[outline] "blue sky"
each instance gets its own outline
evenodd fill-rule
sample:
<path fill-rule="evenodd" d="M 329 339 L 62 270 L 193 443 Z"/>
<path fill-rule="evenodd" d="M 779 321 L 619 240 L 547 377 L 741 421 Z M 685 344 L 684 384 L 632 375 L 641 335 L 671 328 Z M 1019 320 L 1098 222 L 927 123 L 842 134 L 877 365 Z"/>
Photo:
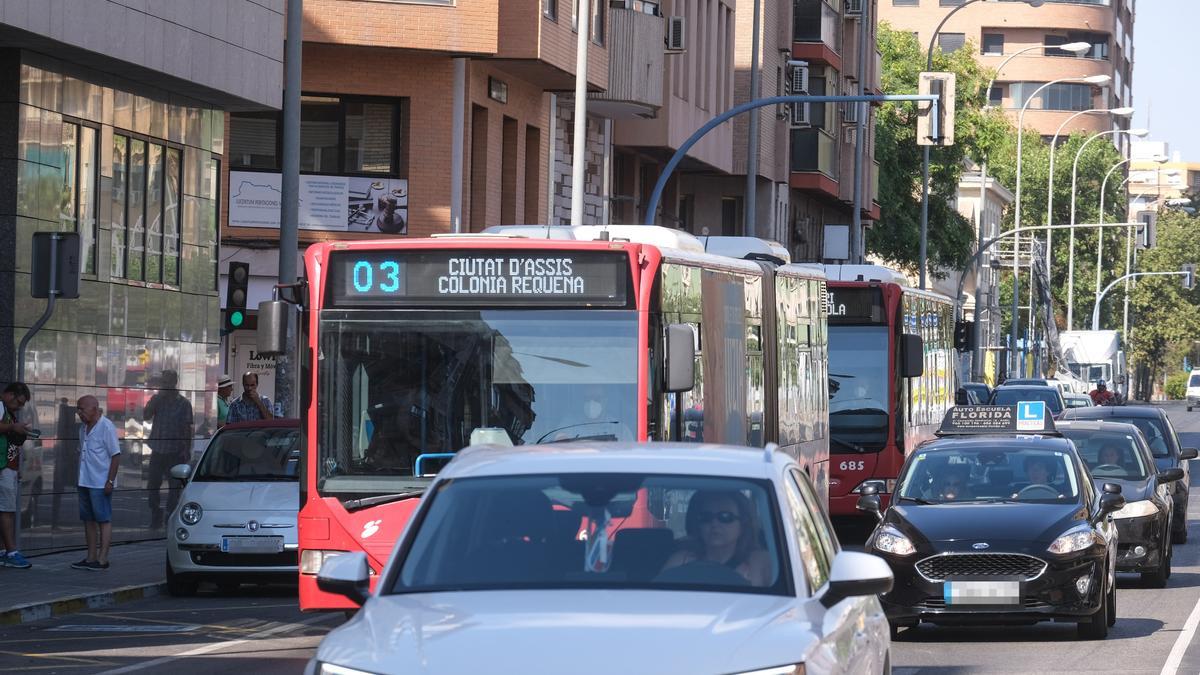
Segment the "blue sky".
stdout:
<path fill-rule="evenodd" d="M 1168 142 L 1171 152 L 1179 151 L 1182 160 L 1200 162 L 1200 125 L 1196 122 L 1200 113 L 1200 93 L 1192 73 L 1197 57 L 1195 29 L 1200 26 L 1200 3 L 1195 0 L 1137 0 L 1134 30 L 1133 104 L 1136 109 L 1133 126 L 1150 128 L 1149 140 Z"/>

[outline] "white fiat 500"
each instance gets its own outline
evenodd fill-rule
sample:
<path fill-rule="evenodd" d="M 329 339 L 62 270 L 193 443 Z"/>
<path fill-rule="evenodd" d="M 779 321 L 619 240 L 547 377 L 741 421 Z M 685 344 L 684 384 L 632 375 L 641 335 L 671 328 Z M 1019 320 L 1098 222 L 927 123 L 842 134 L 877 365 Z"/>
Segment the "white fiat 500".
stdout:
<path fill-rule="evenodd" d="M 397 545 L 374 594 L 368 594 L 369 568 L 362 552 L 328 559 L 318 576 L 319 587 L 363 603 L 356 615 L 324 639 L 306 672 L 314 674 L 405 673 L 456 674 L 476 672 L 575 675 L 624 673 L 793 675 L 801 673 L 885 673 L 890 670 L 888 625 L 875 594 L 890 590 L 893 576 L 883 559 L 841 549 L 811 483 L 791 458 L 780 451 L 703 445 L 584 443 L 516 447 L 476 447 L 463 450 L 434 480 Z"/>
<path fill-rule="evenodd" d="M 299 487 L 298 472 L 300 454 L 299 423 L 295 418 L 228 424 L 213 437 L 193 470 L 185 463 L 171 468 L 172 477 L 185 483 L 177 507 L 168 520 L 166 577 L 169 594 L 179 596 L 194 595 L 200 582 L 209 581 L 228 591 L 242 583 L 295 582 L 297 573 Z"/>

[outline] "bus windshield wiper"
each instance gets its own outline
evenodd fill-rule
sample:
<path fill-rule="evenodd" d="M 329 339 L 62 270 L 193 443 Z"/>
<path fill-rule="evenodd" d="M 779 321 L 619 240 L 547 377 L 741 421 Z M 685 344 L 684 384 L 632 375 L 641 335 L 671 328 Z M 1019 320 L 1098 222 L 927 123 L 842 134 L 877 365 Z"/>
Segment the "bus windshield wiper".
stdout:
<path fill-rule="evenodd" d="M 421 496 L 425 489 L 417 489 L 409 491 L 391 494 L 347 500 L 342 503 L 346 510 L 351 512 L 369 507 L 403 500 Z"/>
<path fill-rule="evenodd" d="M 860 453 L 866 453 L 867 451 L 865 448 L 849 441 L 842 439 L 836 436 L 831 435 L 830 440 L 838 444 L 856 451 Z"/>

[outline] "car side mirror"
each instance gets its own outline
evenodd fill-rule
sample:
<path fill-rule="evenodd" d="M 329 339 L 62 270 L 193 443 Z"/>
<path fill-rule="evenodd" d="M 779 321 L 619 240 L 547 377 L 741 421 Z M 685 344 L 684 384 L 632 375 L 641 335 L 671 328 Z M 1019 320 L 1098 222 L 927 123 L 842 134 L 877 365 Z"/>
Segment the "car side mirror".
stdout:
<path fill-rule="evenodd" d="M 1180 457 L 1181 461 L 1189 460 L 1197 458 L 1200 453 L 1196 448 L 1184 448 L 1181 450 Z"/>
<path fill-rule="evenodd" d="M 884 560 L 876 556 L 859 552 L 843 550 L 836 555 L 832 565 L 827 589 L 820 599 L 820 604 L 829 609 L 845 598 L 876 595 L 886 593 L 892 589 L 894 580 L 891 568 Z"/>
<path fill-rule="evenodd" d="M 955 394 L 955 405 L 969 405 L 970 403 L 968 392 L 963 388 L 959 388 Z"/>
<path fill-rule="evenodd" d="M 191 468 L 186 462 L 172 466 L 169 471 L 170 477 L 185 483 L 190 478 L 191 472 Z"/>
<path fill-rule="evenodd" d="M 1106 483 L 1104 486 L 1104 491 L 1100 498 L 1097 512 L 1092 520 L 1093 524 L 1098 523 L 1110 514 L 1119 510 L 1125 506 L 1126 501 L 1121 492 L 1121 486 L 1111 483 Z"/>
<path fill-rule="evenodd" d="M 666 392 L 684 392 L 691 391 L 694 387 L 694 376 L 696 349 L 695 332 L 692 326 L 688 324 L 671 324 L 666 327 L 666 360 L 665 364 L 666 376 Z"/>
<path fill-rule="evenodd" d="M 924 354 L 923 341 L 920 336 L 903 333 L 900 337 L 901 361 L 901 376 L 907 378 L 913 378 L 922 376 L 924 372 L 924 365 L 923 360 Z"/>
<path fill-rule="evenodd" d="M 340 554 L 326 559 L 322 565 L 317 576 L 317 586 L 321 591 L 342 595 L 358 605 L 362 605 L 369 596 L 369 580 L 370 572 L 365 552 L 358 551 Z"/>
<path fill-rule="evenodd" d="M 878 494 L 878 486 L 871 484 L 863 486 L 860 490 L 860 495 L 856 505 L 857 510 L 873 515 L 880 521 L 883 519 L 881 500 Z"/>
<path fill-rule="evenodd" d="M 1184 472 L 1182 468 L 1175 467 L 1161 471 L 1156 474 L 1157 483 L 1163 484 L 1181 480 L 1184 478 Z"/>

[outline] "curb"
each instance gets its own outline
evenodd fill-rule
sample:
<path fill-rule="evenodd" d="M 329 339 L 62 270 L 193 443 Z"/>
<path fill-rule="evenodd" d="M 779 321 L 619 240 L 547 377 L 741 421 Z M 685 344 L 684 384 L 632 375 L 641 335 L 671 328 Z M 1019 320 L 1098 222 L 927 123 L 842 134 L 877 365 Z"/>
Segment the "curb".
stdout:
<path fill-rule="evenodd" d="M 5 610 L 0 610 L 0 625 L 13 625 L 33 622 L 92 609 L 97 609 L 160 595 L 165 591 L 166 585 L 164 581 L 128 586 L 111 590 L 28 604 Z"/>

